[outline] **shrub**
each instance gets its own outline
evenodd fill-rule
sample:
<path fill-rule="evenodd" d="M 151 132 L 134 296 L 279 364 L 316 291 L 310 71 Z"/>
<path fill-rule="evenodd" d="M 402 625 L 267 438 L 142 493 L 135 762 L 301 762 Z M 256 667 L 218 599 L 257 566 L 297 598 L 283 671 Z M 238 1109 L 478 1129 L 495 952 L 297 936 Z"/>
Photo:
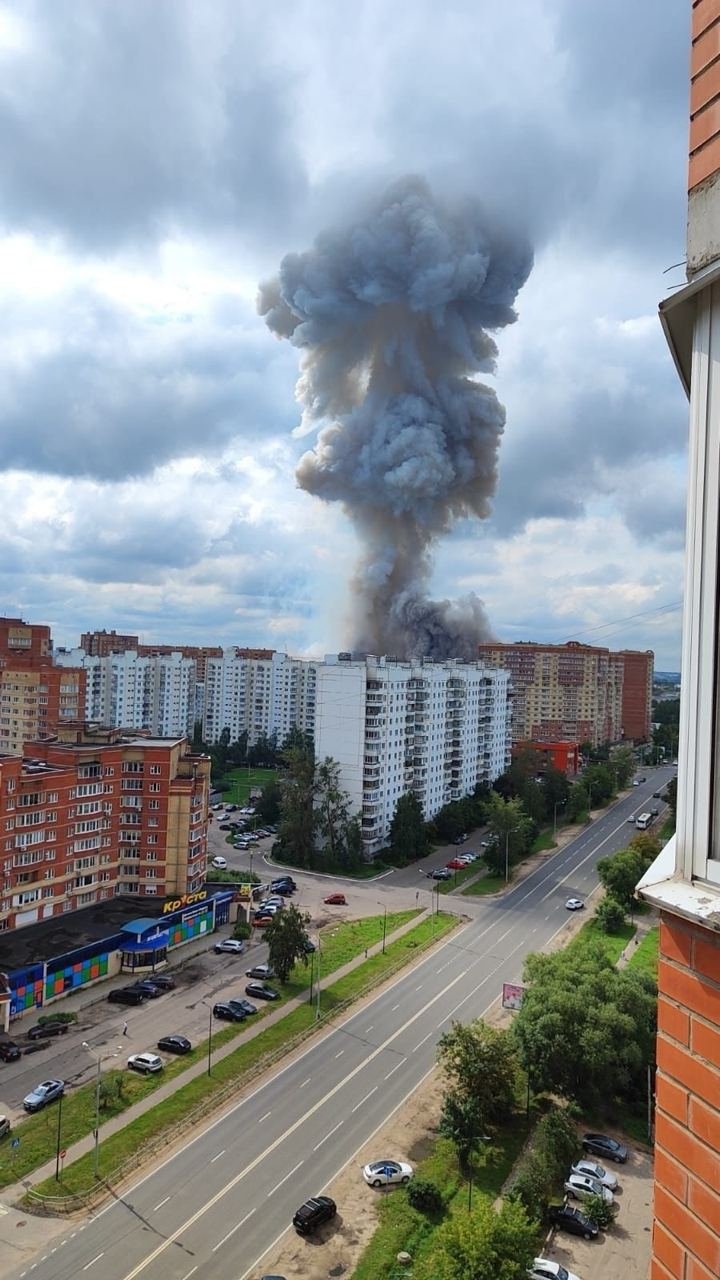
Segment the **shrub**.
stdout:
<path fill-rule="evenodd" d="M 548 1171 L 538 1153 L 531 1150 L 521 1159 L 518 1170 L 508 1192 L 509 1198 L 521 1202 L 531 1219 L 543 1221 L 547 1208 L 549 1189 Z"/>
<path fill-rule="evenodd" d="M 252 935 L 252 926 L 244 920 L 238 919 L 234 925 L 233 934 L 233 938 L 240 940 L 246 940 Z"/>
<path fill-rule="evenodd" d="M 50 1022 L 54 1022 L 71 1023 L 77 1021 L 79 1015 L 75 1012 L 67 1011 L 62 1012 L 58 1011 L 42 1015 L 38 1019 L 38 1025 Z"/>
<path fill-rule="evenodd" d="M 551 1178 L 556 1179 L 564 1175 L 568 1166 L 576 1158 L 578 1146 L 578 1137 L 574 1122 L 568 1109 L 556 1107 L 546 1113 L 540 1120 L 537 1126 L 533 1146 L 538 1155 L 548 1168 Z"/>
<path fill-rule="evenodd" d="M 442 1194 L 436 1185 L 428 1179 L 417 1178 L 408 1185 L 407 1193 L 409 1202 L 417 1211 L 427 1214 L 439 1214 L 444 1206 Z"/>
<path fill-rule="evenodd" d="M 581 1207 L 590 1219 L 601 1229 L 605 1229 L 611 1225 L 614 1219 L 616 1208 L 612 1203 L 606 1203 L 602 1196 L 592 1196 L 585 1200 Z"/>
<path fill-rule="evenodd" d="M 619 901 L 611 897 L 607 897 L 599 904 L 594 917 L 604 933 L 611 934 L 619 932 L 625 922 L 626 914 L 624 907 Z"/>

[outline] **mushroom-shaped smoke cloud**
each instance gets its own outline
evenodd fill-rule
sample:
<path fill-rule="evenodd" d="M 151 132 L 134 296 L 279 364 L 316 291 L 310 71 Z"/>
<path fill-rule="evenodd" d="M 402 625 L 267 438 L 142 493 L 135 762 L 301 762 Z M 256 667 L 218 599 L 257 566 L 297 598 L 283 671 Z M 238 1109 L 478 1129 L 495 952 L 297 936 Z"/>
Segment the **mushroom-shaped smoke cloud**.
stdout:
<path fill-rule="evenodd" d="M 409 177 L 397 183 L 357 219 L 341 229 L 320 235 L 311 251 L 284 257 L 278 278 L 261 286 L 258 309 L 275 335 L 288 338 L 303 351 L 297 392 L 306 426 L 322 425 L 315 447 L 301 458 L 296 475 L 301 487 L 327 501 L 342 501 L 366 548 L 354 578 L 353 649 L 408 656 L 474 658 L 478 641 L 490 635 L 481 601 L 474 594 L 457 601 L 431 601 L 427 596 L 433 542 L 463 516 L 487 517 L 496 482 L 497 451 L 506 415 L 493 390 L 474 379 L 478 372 L 492 372 L 497 349 L 489 333 L 515 321 L 512 305 L 532 266 L 532 252 L 523 240 L 490 224 L 477 204 L 468 200 L 451 209 L 434 197 L 424 180 Z"/>

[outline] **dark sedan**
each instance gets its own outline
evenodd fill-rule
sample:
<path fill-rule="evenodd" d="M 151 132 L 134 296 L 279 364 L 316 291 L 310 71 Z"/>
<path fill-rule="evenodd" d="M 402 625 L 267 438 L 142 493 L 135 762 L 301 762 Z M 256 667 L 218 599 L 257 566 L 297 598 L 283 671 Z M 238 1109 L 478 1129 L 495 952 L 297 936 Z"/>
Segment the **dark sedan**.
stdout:
<path fill-rule="evenodd" d="M 258 1011 L 256 1006 L 248 1000 L 240 998 L 241 999 L 230 998 L 227 1003 L 233 1008 L 237 1008 L 246 1016 L 256 1015 Z"/>
<path fill-rule="evenodd" d="M 132 985 L 132 989 L 139 991 L 147 998 L 154 999 L 159 997 L 164 994 L 164 988 L 148 979 L 138 981 Z"/>
<path fill-rule="evenodd" d="M 63 1021 L 55 1020 L 54 1021 L 40 1022 L 35 1026 L 29 1029 L 28 1034 L 28 1039 L 31 1040 L 53 1037 L 67 1033 L 69 1023 Z"/>
<path fill-rule="evenodd" d="M 234 1022 L 243 1022 L 246 1016 L 244 1012 L 234 1004 L 223 1002 L 213 1005 L 213 1016 L 219 1019 Z"/>
<path fill-rule="evenodd" d="M 580 1210 L 569 1205 L 549 1206 L 549 1217 L 552 1224 L 567 1231 L 571 1234 L 579 1235 L 588 1240 L 597 1237 L 599 1229 L 596 1223 Z"/>
<path fill-rule="evenodd" d="M 12 1040 L 0 1042 L 0 1060 L 7 1062 L 14 1061 L 20 1058 L 21 1054 L 20 1047 Z"/>
<path fill-rule="evenodd" d="M 608 1135 L 597 1133 L 584 1133 L 582 1140 L 583 1150 L 598 1156 L 607 1160 L 611 1160 L 617 1163 L 625 1163 L 628 1158 L 628 1148 Z"/>
<path fill-rule="evenodd" d="M 168 1052 L 180 1055 L 184 1055 L 191 1051 L 192 1046 L 190 1040 L 183 1036 L 178 1034 L 173 1034 L 162 1037 L 157 1044 L 158 1049 Z"/>
<path fill-rule="evenodd" d="M 431 878 L 435 880 L 450 880 L 453 873 L 445 867 L 437 868 L 427 873 L 427 878 Z"/>
<path fill-rule="evenodd" d="M 149 981 L 154 986 L 163 991 L 175 990 L 176 985 L 174 977 L 169 974 L 159 973 L 154 975 L 142 981 Z"/>
<path fill-rule="evenodd" d="M 273 988 L 266 984 L 261 982 L 251 982 L 246 985 L 245 991 L 248 996 L 268 1001 L 273 1001 L 280 998 L 280 993 Z"/>

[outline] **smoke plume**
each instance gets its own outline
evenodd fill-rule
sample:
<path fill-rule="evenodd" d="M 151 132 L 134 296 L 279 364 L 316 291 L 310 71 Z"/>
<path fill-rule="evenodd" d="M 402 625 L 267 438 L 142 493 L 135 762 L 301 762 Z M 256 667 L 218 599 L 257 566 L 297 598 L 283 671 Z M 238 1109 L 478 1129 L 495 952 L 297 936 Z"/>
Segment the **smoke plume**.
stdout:
<path fill-rule="evenodd" d="M 258 309 L 275 335 L 288 339 L 303 352 L 297 392 L 306 429 L 322 425 L 315 447 L 301 458 L 296 473 L 299 486 L 327 501 L 341 501 L 366 549 L 354 575 L 354 649 L 383 655 L 474 658 L 478 642 L 491 634 L 483 606 L 474 594 L 455 601 L 432 601 L 427 596 L 434 542 L 462 516 L 487 517 L 496 483 L 497 450 L 506 415 L 493 390 L 475 379 L 478 373 L 493 371 L 497 348 L 489 333 L 515 321 L 512 304 L 533 265 L 528 244 L 488 223 L 479 205 L 467 201 L 451 209 L 435 198 L 424 180 L 406 177 L 348 226 L 319 235 L 311 251 L 284 257 L 278 277 L 260 287 Z"/>

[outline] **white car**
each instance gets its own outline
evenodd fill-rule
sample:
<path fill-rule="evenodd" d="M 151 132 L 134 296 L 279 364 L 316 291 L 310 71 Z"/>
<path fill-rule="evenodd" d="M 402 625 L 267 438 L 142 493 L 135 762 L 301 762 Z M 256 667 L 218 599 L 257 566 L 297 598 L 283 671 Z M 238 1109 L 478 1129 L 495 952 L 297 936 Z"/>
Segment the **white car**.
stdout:
<path fill-rule="evenodd" d="M 228 864 L 225 857 L 219 855 L 212 858 L 210 866 L 215 869 L 227 869 Z"/>
<path fill-rule="evenodd" d="M 412 1177 L 414 1172 L 411 1165 L 404 1162 L 389 1160 L 382 1160 L 369 1163 L 363 1169 L 363 1177 L 370 1186 L 376 1187 L 407 1184 Z"/>
<path fill-rule="evenodd" d="M 228 938 L 216 942 L 213 950 L 217 953 L 227 952 L 236 954 L 240 954 L 244 952 L 244 941 L 232 938 Z"/>
<path fill-rule="evenodd" d="M 586 1199 L 600 1195 L 606 1204 L 611 1204 L 614 1199 L 612 1191 L 600 1183 L 597 1179 L 584 1175 L 570 1173 L 564 1184 L 564 1189 L 569 1196 L 579 1199 Z"/>
<path fill-rule="evenodd" d="M 159 1072 L 163 1069 L 164 1063 L 162 1059 L 158 1055 L 147 1052 L 130 1055 L 128 1059 L 127 1064 L 130 1069 L 146 1074 Z"/>
<path fill-rule="evenodd" d="M 585 905 L 583 900 L 575 897 L 572 897 L 567 899 L 565 906 L 567 910 L 574 911 L 583 910 Z"/>
<path fill-rule="evenodd" d="M 534 1258 L 533 1266 L 528 1271 L 529 1280 L 580 1280 L 575 1274 L 570 1272 L 560 1263 L 542 1257 Z"/>
<path fill-rule="evenodd" d="M 570 1170 L 570 1174 L 576 1174 L 590 1177 L 597 1181 L 610 1190 L 615 1191 L 618 1186 L 618 1180 L 615 1174 L 606 1170 L 602 1165 L 588 1159 L 583 1158 L 574 1162 Z"/>

